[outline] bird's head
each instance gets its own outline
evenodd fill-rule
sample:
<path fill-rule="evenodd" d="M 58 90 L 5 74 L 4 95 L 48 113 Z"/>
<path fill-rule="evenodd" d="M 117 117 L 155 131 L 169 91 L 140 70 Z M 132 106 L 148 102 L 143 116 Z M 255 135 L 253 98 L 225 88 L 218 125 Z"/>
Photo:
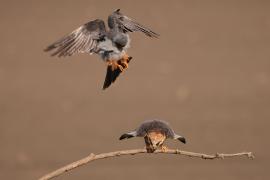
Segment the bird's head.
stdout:
<path fill-rule="evenodd" d="M 114 13 L 120 13 L 120 9 L 119 8 L 115 10 Z"/>

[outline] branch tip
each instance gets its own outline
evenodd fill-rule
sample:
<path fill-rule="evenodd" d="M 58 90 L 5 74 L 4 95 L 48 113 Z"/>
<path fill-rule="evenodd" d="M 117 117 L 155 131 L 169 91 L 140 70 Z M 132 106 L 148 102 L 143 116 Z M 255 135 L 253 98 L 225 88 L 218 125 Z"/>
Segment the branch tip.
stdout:
<path fill-rule="evenodd" d="M 248 158 L 253 160 L 254 158 L 255 160 L 255 156 L 252 152 L 248 152 L 250 153 L 247 153 Z"/>

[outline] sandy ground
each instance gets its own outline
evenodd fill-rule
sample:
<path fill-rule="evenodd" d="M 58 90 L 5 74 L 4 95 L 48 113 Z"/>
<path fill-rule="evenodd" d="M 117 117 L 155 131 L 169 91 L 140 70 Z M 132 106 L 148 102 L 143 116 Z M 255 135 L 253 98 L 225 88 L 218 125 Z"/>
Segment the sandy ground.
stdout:
<path fill-rule="evenodd" d="M 97 161 L 57 178 L 65 180 L 78 179 L 82 180 L 97 179 L 146 179 L 225 180 L 269 180 L 268 172 L 270 157 L 269 153 L 270 83 L 270 1 L 264 1 L 168 1 L 143 1 L 63 0 L 33 1 L 28 0 L 20 1 L 2 1 L 0 9 L 1 34 L 0 49 L 0 179 L 10 180 L 17 179 L 24 180 L 35 179 L 61 166 L 86 156 L 91 152 L 98 153 L 124 149 L 140 148 L 144 146 L 142 139 L 137 138 L 120 142 L 118 138 L 122 133 L 133 129 L 146 119 L 158 118 L 168 121 L 175 131 L 186 137 L 188 143 L 184 145 L 175 141 L 167 141 L 169 147 L 204 153 L 253 151 L 257 158 L 251 161 L 243 158 L 209 161 L 171 155 L 141 155 Z M 86 22 L 98 18 L 107 19 L 107 15 L 119 7 L 126 14 L 161 34 L 160 39 L 150 39 L 139 33 L 132 34 L 132 47 L 128 52 L 134 58 L 128 70 L 106 91 L 101 90 L 105 74 L 105 64 L 96 56 L 82 54 L 63 59 L 53 58 L 42 51 L 46 46 Z"/>

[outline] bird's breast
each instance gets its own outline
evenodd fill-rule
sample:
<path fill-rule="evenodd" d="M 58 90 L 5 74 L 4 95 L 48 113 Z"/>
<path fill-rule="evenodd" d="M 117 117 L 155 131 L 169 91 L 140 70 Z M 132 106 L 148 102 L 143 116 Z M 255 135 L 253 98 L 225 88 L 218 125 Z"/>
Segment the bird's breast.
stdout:
<path fill-rule="evenodd" d="M 126 52 L 126 50 L 129 46 L 130 38 L 127 36 L 116 35 L 112 37 L 114 38 L 109 38 L 107 37 L 102 41 L 99 42 L 97 47 L 98 49 L 98 53 L 104 61 L 105 60 L 118 60 L 123 58 Z"/>
<path fill-rule="evenodd" d="M 117 33 L 113 36 L 112 40 L 115 45 L 120 51 L 123 50 L 127 50 L 125 49 L 129 48 L 130 44 L 130 39 L 128 35 L 129 34 L 121 33 Z"/>

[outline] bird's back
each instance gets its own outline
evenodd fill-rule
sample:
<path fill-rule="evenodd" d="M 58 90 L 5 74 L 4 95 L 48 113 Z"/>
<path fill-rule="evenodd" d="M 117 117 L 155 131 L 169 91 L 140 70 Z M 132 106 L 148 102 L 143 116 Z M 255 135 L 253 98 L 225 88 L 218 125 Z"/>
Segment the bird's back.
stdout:
<path fill-rule="evenodd" d="M 157 131 L 165 134 L 167 138 L 172 138 L 174 137 L 174 133 L 173 131 L 166 122 L 159 120 L 151 120 L 143 122 L 137 130 L 137 132 L 138 136 L 143 137 L 147 134 L 153 131 Z"/>

